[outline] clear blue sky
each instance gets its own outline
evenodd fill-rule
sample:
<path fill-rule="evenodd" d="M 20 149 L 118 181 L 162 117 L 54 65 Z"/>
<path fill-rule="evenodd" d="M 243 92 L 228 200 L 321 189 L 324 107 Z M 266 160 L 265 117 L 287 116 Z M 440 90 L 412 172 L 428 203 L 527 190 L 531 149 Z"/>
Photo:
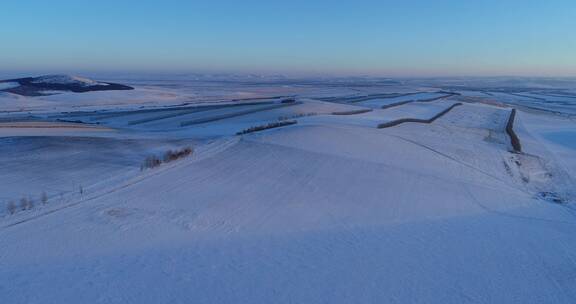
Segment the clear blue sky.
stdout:
<path fill-rule="evenodd" d="M 102 70 L 125 71 L 204 71 L 309 72 L 331 74 L 366 74 L 411 76 L 424 75 L 576 75 L 576 0 L 401 0 L 359 1 L 288 0 L 186 1 L 77 0 L 43 1 L 4 1 L 0 6 L 0 70 L 77 71 Z"/>

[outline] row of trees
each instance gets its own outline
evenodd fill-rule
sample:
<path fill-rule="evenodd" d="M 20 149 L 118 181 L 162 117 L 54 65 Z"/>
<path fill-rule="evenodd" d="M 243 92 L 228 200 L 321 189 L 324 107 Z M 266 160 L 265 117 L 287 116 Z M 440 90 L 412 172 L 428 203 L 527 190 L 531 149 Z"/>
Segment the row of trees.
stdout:
<path fill-rule="evenodd" d="M 283 121 L 297 119 L 297 118 L 313 116 L 319 115 L 318 113 L 314 112 L 311 112 L 307 113 L 298 113 L 293 115 L 283 116 L 279 116 L 278 119 L 279 121 Z"/>
<path fill-rule="evenodd" d="M 16 201 L 9 201 L 6 205 L 6 209 L 9 215 L 13 215 L 18 212 L 30 210 L 34 209 L 38 205 L 46 205 L 50 202 L 48 196 L 46 192 L 42 192 L 38 200 L 34 200 L 31 196 L 23 196 L 20 200 Z M 79 185 L 78 189 L 78 193 L 83 197 L 85 192 L 83 187 Z M 60 199 L 64 201 L 64 193 L 60 193 Z"/>
<path fill-rule="evenodd" d="M 10 215 L 12 215 L 20 211 L 30 210 L 34 208 L 36 204 L 33 198 L 31 197 L 22 197 L 19 201 L 18 205 L 15 201 L 10 201 L 6 206 L 7 210 Z M 45 206 L 48 202 L 48 198 L 46 193 L 44 192 L 43 191 L 39 199 L 39 203 Z"/>
<path fill-rule="evenodd" d="M 148 156 L 144 161 L 144 162 L 141 166 L 141 170 L 147 169 L 154 168 L 161 165 L 162 163 L 166 163 L 170 162 L 189 156 L 193 154 L 193 148 L 189 147 L 184 148 L 179 150 L 169 150 L 165 152 L 162 159 L 155 155 Z"/>
<path fill-rule="evenodd" d="M 294 120 L 285 120 L 283 121 L 273 122 L 266 124 L 252 127 L 248 128 L 236 133 L 236 135 L 242 135 L 260 131 L 268 129 L 276 128 L 295 124 L 298 122 Z"/>

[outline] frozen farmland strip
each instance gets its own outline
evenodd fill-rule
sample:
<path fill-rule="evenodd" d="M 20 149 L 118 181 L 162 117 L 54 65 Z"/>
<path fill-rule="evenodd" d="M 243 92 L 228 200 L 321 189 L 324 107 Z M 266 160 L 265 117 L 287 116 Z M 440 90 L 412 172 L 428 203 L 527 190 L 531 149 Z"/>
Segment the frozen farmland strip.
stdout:
<path fill-rule="evenodd" d="M 382 94 L 375 94 L 360 96 L 335 97 L 318 98 L 318 101 L 319 100 L 338 103 L 355 103 L 368 100 L 379 98 L 390 98 L 411 95 L 416 94 L 418 93 L 384 93 Z"/>
<path fill-rule="evenodd" d="M 436 92 L 428 93 L 424 92 L 422 93 L 410 94 L 393 97 L 389 98 L 385 97 L 373 98 L 361 101 L 359 104 L 365 106 L 373 108 L 381 108 L 383 109 L 398 106 L 409 103 L 419 101 L 424 102 L 428 101 L 432 101 L 445 98 L 453 95 L 450 94 Z"/>
<path fill-rule="evenodd" d="M 251 105 L 247 106 L 221 107 L 205 111 L 186 113 L 186 114 L 168 117 L 162 117 L 162 119 L 151 119 L 145 122 L 140 122 L 142 123 L 127 125 L 131 127 L 139 129 L 154 130 L 163 130 L 167 129 L 174 130 L 179 129 L 183 126 L 181 124 L 185 122 L 201 120 L 210 120 L 220 117 L 228 117 L 228 115 L 234 114 L 234 115 L 230 117 L 235 117 L 235 114 L 247 111 L 251 111 L 258 109 L 270 107 L 272 105 Z M 218 124 L 210 124 L 209 128 L 214 128 L 221 129 L 222 123 L 230 121 L 228 119 L 221 120 L 218 120 Z M 240 116 L 242 117 L 251 116 L 248 114 Z M 204 127 L 208 127 L 206 124 Z"/>
<path fill-rule="evenodd" d="M 188 114 L 202 112 L 211 110 L 215 109 L 212 107 L 197 107 L 189 109 L 170 112 L 166 114 L 162 115 L 152 115 L 151 117 L 147 117 L 129 121 L 127 125 L 135 125 L 156 121 L 171 118 L 186 115 Z"/>
<path fill-rule="evenodd" d="M 378 128 L 386 128 L 398 125 L 402 123 L 408 122 L 427 123 L 431 123 L 435 120 L 444 115 L 454 108 L 454 107 L 462 105 L 462 103 L 455 103 L 449 107 L 433 116 L 433 117 L 427 119 L 417 118 L 404 118 L 384 123 L 378 125 Z"/>
<path fill-rule="evenodd" d="M 193 120 L 185 121 L 180 123 L 180 126 L 187 126 L 216 121 L 219 120 L 240 116 L 253 113 L 285 107 L 292 106 L 300 103 L 293 102 L 295 103 L 283 103 L 270 105 L 260 106 L 255 106 L 248 109 L 237 111 L 228 112 L 212 116 L 201 117 Z"/>
<path fill-rule="evenodd" d="M 121 117 L 126 116 L 139 115 L 143 115 L 147 114 L 153 116 L 160 113 L 176 113 L 185 112 L 190 113 L 198 111 L 204 111 L 223 108 L 231 107 L 244 106 L 255 105 L 272 104 L 272 102 L 251 102 L 249 103 L 221 104 L 200 106 L 175 106 L 164 108 L 145 109 L 130 111 L 124 111 L 108 113 L 99 113 L 90 119 L 93 120 L 98 120 Z"/>
<path fill-rule="evenodd" d="M 301 123 L 321 124 L 330 123 L 362 126 L 376 128 L 405 119 L 420 121 L 425 121 L 433 119 L 438 115 L 454 106 L 457 102 L 442 100 L 430 102 L 414 102 L 391 108 L 385 109 L 375 109 L 369 112 L 352 115 L 336 115 L 324 116 L 308 117 L 301 119 Z"/>

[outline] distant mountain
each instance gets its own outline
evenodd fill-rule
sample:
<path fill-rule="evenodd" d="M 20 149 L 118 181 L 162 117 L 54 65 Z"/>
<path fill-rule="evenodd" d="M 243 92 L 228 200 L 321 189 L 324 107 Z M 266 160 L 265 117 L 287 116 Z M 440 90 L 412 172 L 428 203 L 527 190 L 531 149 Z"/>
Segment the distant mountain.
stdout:
<path fill-rule="evenodd" d="M 46 75 L 44 76 L 13 79 L 5 80 L 0 80 L 0 91 L 26 96 L 40 96 L 53 94 L 54 91 L 66 91 L 80 93 L 95 91 L 122 90 L 132 90 L 135 88 L 120 84 L 105 82 L 101 82 L 81 77 L 66 75 Z"/>

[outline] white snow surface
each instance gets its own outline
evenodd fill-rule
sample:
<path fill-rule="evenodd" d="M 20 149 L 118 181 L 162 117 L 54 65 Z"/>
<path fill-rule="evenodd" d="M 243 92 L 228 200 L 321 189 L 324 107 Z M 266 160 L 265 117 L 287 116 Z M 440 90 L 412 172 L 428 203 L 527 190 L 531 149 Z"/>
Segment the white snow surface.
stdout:
<path fill-rule="evenodd" d="M 430 119 L 459 100 L 413 102 L 387 109 L 373 109 L 361 104 L 337 104 L 298 97 L 296 104 L 262 110 L 263 105 L 224 107 L 201 112 L 180 112 L 176 107 L 159 112 L 126 111 L 125 104 L 101 103 L 100 107 L 115 111 L 62 113 L 40 104 L 44 116 L 76 119 L 101 125 L 61 122 L 16 121 L 28 117 L 26 113 L 0 115 L 0 189 L 4 202 L 47 191 L 49 203 L 11 215 L 0 212 L 0 303 L 459 303 L 573 303 L 576 296 L 576 211 L 572 194 L 576 169 L 573 120 L 519 111 L 516 127 L 525 153 L 512 154 L 505 128 L 511 109 L 467 102 L 431 123 L 406 123 L 379 130 L 377 124 L 405 118 Z M 149 170 L 138 170 L 145 156 L 188 145 L 195 147 L 193 156 Z M 298 124 L 241 136 L 233 135 L 244 128 L 276 121 L 280 118 L 297 120 Z M 567 199 L 562 205 L 538 198 L 540 192 L 554 192 Z M 182 122 L 217 117 L 221 120 L 182 126 Z M 371 109 L 361 114 L 336 115 L 332 113 Z M 65 103 L 53 95 L 43 102 Z M 96 108 L 99 102 L 85 100 Z"/>

